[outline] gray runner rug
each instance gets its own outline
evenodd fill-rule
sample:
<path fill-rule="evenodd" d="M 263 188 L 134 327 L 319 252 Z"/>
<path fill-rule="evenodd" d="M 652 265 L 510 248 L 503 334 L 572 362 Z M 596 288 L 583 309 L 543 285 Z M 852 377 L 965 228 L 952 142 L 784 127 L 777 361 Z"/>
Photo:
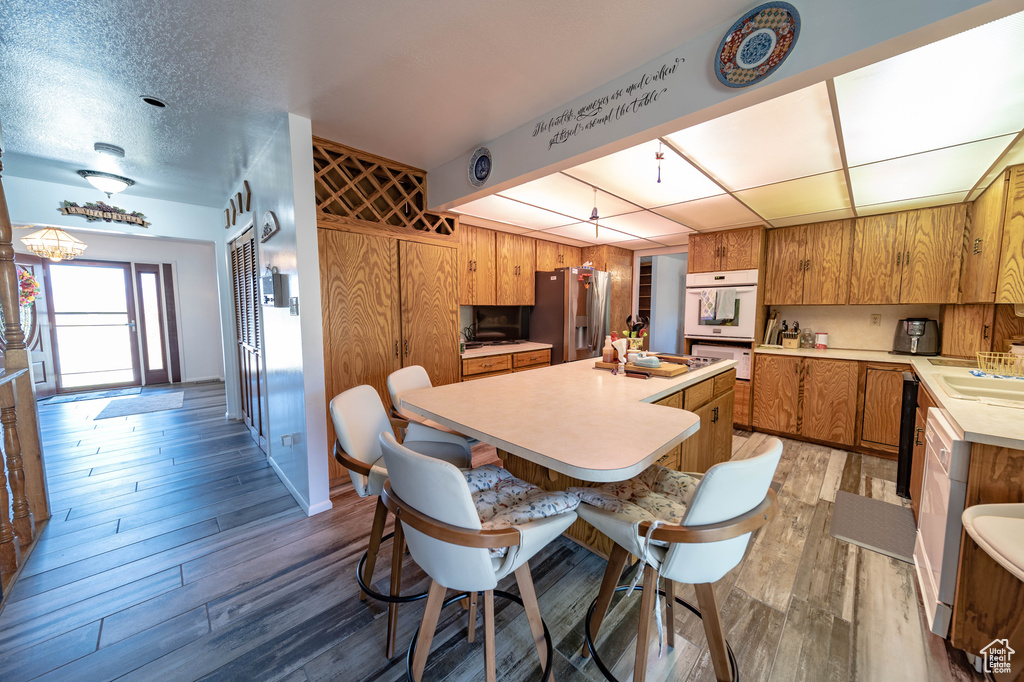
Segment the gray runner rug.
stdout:
<path fill-rule="evenodd" d="M 830 530 L 830 534 L 836 538 L 908 563 L 914 564 L 913 554 L 916 537 L 916 525 L 910 508 L 838 490 L 833 508 Z"/>
<path fill-rule="evenodd" d="M 183 390 L 173 392 L 150 393 L 134 396 L 113 399 L 93 420 L 97 420 L 160 411 L 179 409 L 183 404 Z"/>

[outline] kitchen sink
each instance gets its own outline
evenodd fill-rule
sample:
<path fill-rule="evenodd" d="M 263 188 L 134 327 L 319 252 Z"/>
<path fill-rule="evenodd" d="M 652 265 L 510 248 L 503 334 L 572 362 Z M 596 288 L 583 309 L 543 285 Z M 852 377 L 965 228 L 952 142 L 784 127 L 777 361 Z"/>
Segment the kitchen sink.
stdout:
<path fill-rule="evenodd" d="M 1008 378 L 978 377 L 972 375 L 950 374 L 940 374 L 939 378 L 941 387 L 950 397 L 969 400 L 976 400 L 988 404 L 1024 408 L 1024 380 Z"/>

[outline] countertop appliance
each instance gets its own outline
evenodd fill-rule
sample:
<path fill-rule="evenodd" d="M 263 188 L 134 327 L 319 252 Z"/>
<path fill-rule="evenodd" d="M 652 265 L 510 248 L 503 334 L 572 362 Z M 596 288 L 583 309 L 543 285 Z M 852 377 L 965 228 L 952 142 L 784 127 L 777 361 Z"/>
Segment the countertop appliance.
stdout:
<path fill-rule="evenodd" d="M 753 341 L 755 320 L 758 306 L 757 284 L 758 270 L 748 270 L 702 273 L 689 273 L 686 277 L 686 300 L 684 312 L 684 337 L 694 339 L 724 339 L 740 341 Z M 702 314 L 702 307 L 713 310 L 714 312 Z M 731 302 L 729 306 L 723 306 L 723 301 Z"/>
<path fill-rule="evenodd" d="M 531 341 L 552 344 L 551 363 L 556 364 L 600 356 L 606 334 L 610 334 L 610 275 L 606 272 L 574 267 L 535 273 L 535 303 L 529 321 Z"/>
<path fill-rule="evenodd" d="M 915 568 L 929 627 L 935 633 L 944 638 L 948 636 L 956 583 L 962 531 L 962 515 L 965 508 L 966 484 L 970 463 L 971 450 L 970 443 L 959 439 L 954 428 L 938 409 L 929 407 L 925 432 L 926 453 L 922 492 L 919 509 L 917 537 L 914 552 Z"/>
<path fill-rule="evenodd" d="M 936 320 L 924 318 L 907 318 L 899 321 L 895 330 L 892 353 L 928 356 L 940 355 L 940 340 L 938 324 Z"/>
<path fill-rule="evenodd" d="M 751 348 L 702 344 L 693 344 L 690 351 L 696 356 L 737 360 L 737 378 L 749 380 L 751 373 Z"/>

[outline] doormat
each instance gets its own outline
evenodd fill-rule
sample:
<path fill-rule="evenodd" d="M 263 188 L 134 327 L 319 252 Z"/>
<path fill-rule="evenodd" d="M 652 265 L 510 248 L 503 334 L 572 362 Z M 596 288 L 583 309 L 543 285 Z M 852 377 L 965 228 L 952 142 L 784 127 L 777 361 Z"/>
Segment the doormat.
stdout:
<path fill-rule="evenodd" d="M 131 388 L 117 389 L 71 394 L 66 394 L 54 396 L 44 401 L 43 404 L 48 405 L 117 397 L 133 395 L 138 395 L 141 391 L 141 387 L 133 387 Z"/>
<path fill-rule="evenodd" d="M 97 420 L 145 413 L 178 409 L 183 406 L 183 390 L 173 392 L 149 393 L 141 395 L 113 399 L 93 420 Z"/>
<path fill-rule="evenodd" d="M 908 563 L 914 564 L 913 554 L 916 537 L 916 525 L 910 508 L 838 490 L 833 508 L 830 533 L 833 537 Z"/>

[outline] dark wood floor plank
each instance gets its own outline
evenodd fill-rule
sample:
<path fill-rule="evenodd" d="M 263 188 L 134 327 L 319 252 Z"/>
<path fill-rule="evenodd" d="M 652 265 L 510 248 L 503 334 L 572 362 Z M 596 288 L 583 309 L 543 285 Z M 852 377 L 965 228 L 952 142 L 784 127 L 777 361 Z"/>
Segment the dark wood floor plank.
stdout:
<path fill-rule="evenodd" d="M 101 621 L 97 620 L 86 625 L 76 628 L 33 646 L 0 658 L 0 676 L 6 682 L 20 682 L 30 680 L 78 659 L 96 650 L 99 637 Z"/>
<path fill-rule="evenodd" d="M 118 521 L 114 520 L 106 523 L 81 530 L 77 532 L 60 535 L 51 535 L 45 532 L 37 542 L 33 552 L 33 557 L 41 557 L 52 552 L 59 552 L 82 545 L 87 545 L 99 539 L 113 535 L 117 532 Z"/>

